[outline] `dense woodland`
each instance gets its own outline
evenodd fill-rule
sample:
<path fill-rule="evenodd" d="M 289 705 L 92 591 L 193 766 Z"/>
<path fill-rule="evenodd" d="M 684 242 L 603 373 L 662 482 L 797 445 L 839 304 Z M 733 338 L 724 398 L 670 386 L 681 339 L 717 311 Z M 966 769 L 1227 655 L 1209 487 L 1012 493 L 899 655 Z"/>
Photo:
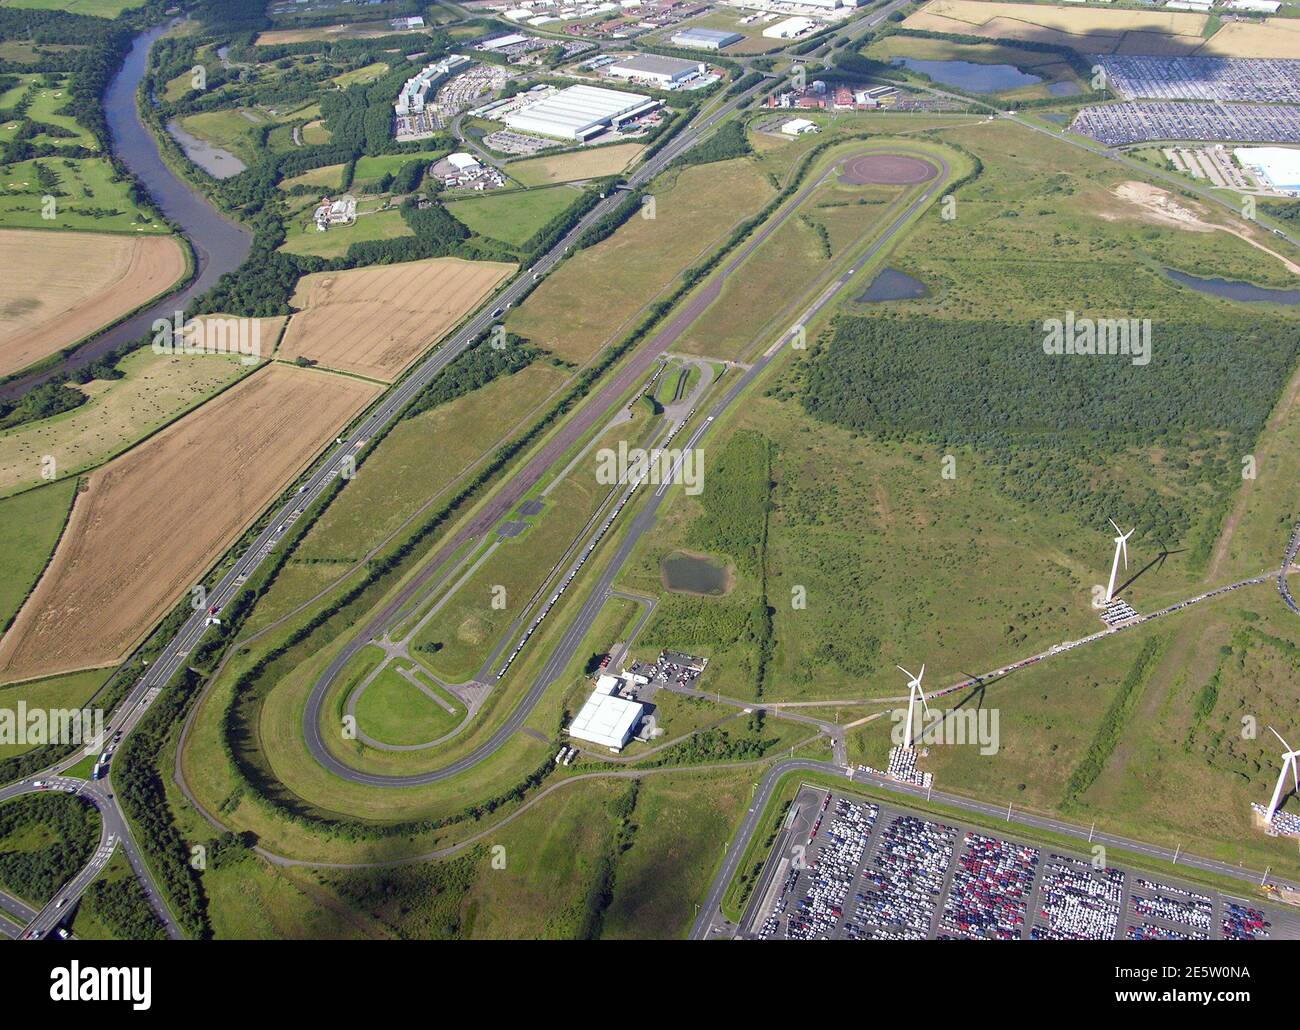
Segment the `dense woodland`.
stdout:
<path fill-rule="evenodd" d="M 23 795 L 0 806 L 0 887 L 34 905 L 43 905 L 69 879 L 89 861 L 99 841 L 100 820 L 97 812 L 88 802 L 62 793 Z"/>
<path fill-rule="evenodd" d="M 1198 503 L 1217 506 L 1240 481 L 1240 456 L 1249 452 L 1295 362 L 1299 345 L 1292 328 L 1262 323 L 1232 329 L 1154 324 L 1150 365 L 1136 366 L 1125 356 L 1047 355 L 1042 348 L 1044 333 L 1039 325 L 912 318 L 840 318 L 829 345 L 814 352 L 802 391 L 802 405 L 815 418 L 884 440 L 924 440 L 944 449 L 972 446 L 985 454 L 999 474 L 1000 486 L 1019 501 L 1072 515 L 1078 522 L 1104 524 L 1107 516 L 1139 525 L 1142 532 L 1170 544 L 1184 539 L 1196 518 Z M 1154 447 L 1165 455 L 1161 469 L 1150 467 L 1145 453 Z M 1122 463 L 1126 487 L 1117 486 L 1116 462 Z"/>

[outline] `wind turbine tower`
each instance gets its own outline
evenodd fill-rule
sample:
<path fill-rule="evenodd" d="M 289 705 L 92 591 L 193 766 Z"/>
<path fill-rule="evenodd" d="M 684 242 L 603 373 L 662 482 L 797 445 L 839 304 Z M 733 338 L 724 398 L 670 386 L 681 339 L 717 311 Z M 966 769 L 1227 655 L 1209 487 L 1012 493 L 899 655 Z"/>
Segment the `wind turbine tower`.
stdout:
<path fill-rule="evenodd" d="M 1300 751 L 1292 750 L 1290 746 L 1271 725 L 1270 730 L 1282 744 L 1285 749 L 1279 776 L 1266 813 L 1266 822 L 1271 825 L 1283 794 L 1283 788 L 1289 769 L 1296 789 L 1300 793 L 1300 771 L 1297 767 L 1297 759 L 1300 755 Z"/>
<path fill-rule="evenodd" d="M 895 666 L 909 677 L 909 693 L 906 746 L 911 746 L 911 742 L 915 733 L 915 725 L 914 718 L 916 702 L 919 698 L 923 712 L 928 718 L 930 711 L 921 684 L 924 675 L 925 667 L 923 662 L 919 675 L 914 675 L 907 670 L 900 666 Z"/>
<path fill-rule="evenodd" d="M 1127 541 L 1135 531 L 1136 527 L 1127 533 L 1122 532 L 1113 520 L 1109 520 L 1117 535 L 1114 539 L 1116 547 L 1105 600 L 1108 605 L 1112 601 L 1120 558 L 1122 552 L 1125 570 L 1128 568 Z"/>

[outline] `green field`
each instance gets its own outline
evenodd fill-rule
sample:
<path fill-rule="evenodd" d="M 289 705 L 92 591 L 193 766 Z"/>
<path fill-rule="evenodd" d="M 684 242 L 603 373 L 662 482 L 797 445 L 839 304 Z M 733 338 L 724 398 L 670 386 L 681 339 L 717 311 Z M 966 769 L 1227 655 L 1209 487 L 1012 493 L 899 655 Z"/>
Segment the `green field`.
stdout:
<path fill-rule="evenodd" d="M 20 9 L 65 11 L 69 13 L 106 18 L 115 18 L 124 11 L 133 10 L 144 5 L 145 0 L 4 0 L 3 6 Z"/>
<path fill-rule="evenodd" d="M 447 210 L 477 234 L 519 246 L 526 242 L 552 219 L 576 202 L 581 193 L 566 186 L 545 188 L 447 201 Z"/>
<path fill-rule="evenodd" d="M 25 703 L 28 709 L 78 709 L 85 705 L 107 680 L 112 670 L 100 669 L 72 673 L 23 683 L 0 686 L 0 709 L 16 711 L 19 703 Z M 32 743 L 22 744 L 0 744 L 0 760 L 11 758 L 25 753 L 41 745 Z"/>
<path fill-rule="evenodd" d="M 386 174 L 395 174 L 403 167 L 413 161 L 419 161 L 431 164 L 446 155 L 447 151 L 443 150 L 373 156 L 364 156 L 358 159 L 355 171 L 354 183 L 359 187 L 376 182 Z"/>
<path fill-rule="evenodd" d="M 246 163 L 254 162 L 258 155 L 254 130 L 269 120 L 262 112 L 249 108 L 222 109 L 185 116 L 181 120 L 181 127 L 194 136 L 234 154 Z"/>
<path fill-rule="evenodd" d="M 463 720 L 465 713 L 464 705 L 435 685 L 409 662 L 391 663 L 366 687 L 357 700 L 356 713 L 358 729 L 381 742 L 398 745 L 420 744 L 437 739 L 450 732 Z M 429 690 L 441 697 L 451 711 L 431 699 L 402 674 L 402 669 L 413 675 Z"/>
<path fill-rule="evenodd" d="M 742 159 L 666 173 L 649 190 L 656 199 L 655 219 L 633 217 L 609 238 L 562 263 L 506 320 L 508 329 L 568 360 L 584 361 L 631 326 L 639 312 L 693 262 L 703 257 L 725 238 L 732 227 L 759 208 L 771 195 L 771 186 Z M 600 296 L 603 303 L 594 306 L 587 301 L 592 296 Z"/>
<path fill-rule="evenodd" d="M 0 167 L 0 226 L 27 228 L 58 228 L 95 231 L 167 233 L 167 226 L 130 200 L 126 181 L 115 180 L 113 169 L 107 160 L 98 158 L 72 160 L 57 158 L 42 158 Z M 58 179 L 57 192 L 50 194 L 41 186 L 36 169 L 37 164 L 45 167 Z M 47 194 L 55 197 L 54 218 L 44 218 L 44 198 Z"/>
<path fill-rule="evenodd" d="M 403 219 L 400 210 L 394 208 L 372 213 L 360 214 L 352 224 L 331 227 L 325 232 L 319 231 L 310 217 L 292 224 L 288 229 L 287 239 L 280 249 L 289 253 L 330 258 L 344 255 L 352 243 L 370 240 L 383 240 L 413 235 L 412 230 Z"/>
<path fill-rule="evenodd" d="M 344 164 L 333 164 L 312 169 L 297 176 L 284 179 L 279 183 L 280 187 L 286 189 L 299 185 L 310 185 L 319 187 L 325 190 L 335 190 L 341 186 Z"/>
<path fill-rule="evenodd" d="M 0 623 L 7 627 L 44 568 L 62 532 L 76 489 L 75 479 L 49 484 L 0 501 L 0 523 L 4 528 L 6 544 L 0 557 Z"/>
<path fill-rule="evenodd" d="M 237 356 L 155 354 L 151 348 L 142 348 L 125 357 L 118 366 L 124 378 L 94 381 L 83 388 L 92 398 L 78 407 L 50 418 L 24 424 L 0 433 L 0 496 L 41 483 L 43 458 L 53 457 L 57 475 L 61 478 L 95 467 L 239 379 L 255 366 L 243 364 Z M 264 326 L 263 351 L 269 354 L 274 345 L 277 319 Z"/>

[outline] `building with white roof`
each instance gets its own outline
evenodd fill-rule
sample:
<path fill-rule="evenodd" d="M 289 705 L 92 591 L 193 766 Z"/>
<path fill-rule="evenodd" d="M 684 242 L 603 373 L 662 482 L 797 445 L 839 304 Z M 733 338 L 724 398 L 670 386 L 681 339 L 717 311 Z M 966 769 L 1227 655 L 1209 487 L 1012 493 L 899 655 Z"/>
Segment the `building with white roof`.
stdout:
<path fill-rule="evenodd" d="M 651 110 L 658 104 L 649 96 L 585 85 L 575 85 L 523 107 L 505 117 L 505 124 L 514 131 L 532 133 L 580 142 Z"/>
<path fill-rule="evenodd" d="M 631 738 L 642 718 L 645 707 L 641 704 L 618 696 L 614 693 L 602 693 L 600 683 L 610 679 L 616 687 L 620 681 L 614 676 L 602 676 L 597 687 L 569 726 L 568 733 L 570 737 L 606 747 L 615 752 L 620 751 Z"/>
<path fill-rule="evenodd" d="M 607 67 L 604 74 L 625 79 L 649 82 L 661 87 L 670 86 L 707 71 L 707 66 L 700 62 L 649 54 L 634 54 L 621 57 Z"/>
<path fill-rule="evenodd" d="M 817 124 L 810 120 L 801 118 L 797 118 L 784 123 L 781 127 L 781 133 L 788 135 L 795 136 L 810 132 L 819 132 Z"/>
<path fill-rule="evenodd" d="M 477 48 L 484 51 L 494 51 L 525 42 L 532 37 L 521 34 L 509 34 L 490 39 L 477 44 Z"/>
<path fill-rule="evenodd" d="M 1295 194 L 1300 193 L 1300 150 L 1282 147 L 1243 147 L 1234 149 L 1234 155 L 1243 167 L 1249 170 L 1276 192 Z"/>
<path fill-rule="evenodd" d="M 763 38 L 778 39 L 791 39 L 807 33 L 816 27 L 817 23 L 812 19 L 804 17 L 791 17 L 775 23 L 762 30 Z"/>
<path fill-rule="evenodd" d="M 709 50 L 720 50 L 727 46 L 742 40 L 744 36 L 740 33 L 690 27 L 681 30 L 672 36 L 671 40 L 674 45 L 691 48 Z"/>

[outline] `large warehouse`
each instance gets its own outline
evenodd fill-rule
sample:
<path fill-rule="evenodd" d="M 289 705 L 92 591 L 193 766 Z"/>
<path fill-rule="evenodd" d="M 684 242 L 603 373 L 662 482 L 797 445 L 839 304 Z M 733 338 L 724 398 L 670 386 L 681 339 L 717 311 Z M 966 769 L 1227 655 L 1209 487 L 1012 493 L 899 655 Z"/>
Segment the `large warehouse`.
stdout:
<path fill-rule="evenodd" d="M 539 134 L 574 141 L 584 141 L 629 119 L 645 113 L 657 106 L 657 102 L 649 96 L 584 85 L 575 85 L 522 108 L 516 112 L 506 116 L 505 123 L 512 130 Z"/>
<path fill-rule="evenodd" d="M 1280 147 L 1254 147 L 1250 148 L 1235 148 L 1234 154 L 1240 163 L 1277 192 L 1294 194 L 1300 192 L 1300 150 Z"/>
<path fill-rule="evenodd" d="M 642 704 L 617 696 L 615 692 L 622 681 L 616 677 L 602 674 L 595 689 L 568 728 L 569 737 L 605 746 L 613 751 L 619 751 L 627 744 L 641 720 L 645 708 Z"/>
<path fill-rule="evenodd" d="M 625 79 L 641 81 L 664 87 L 670 86 L 707 71 L 707 65 L 698 62 L 649 54 L 636 54 L 622 57 L 605 69 L 607 75 Z"/>
<path fill-rule="evenodd" d="M 738 33 L 698 28 L 686 28 L 673 35 L 670 39 L 674 45 L 698 49 L 711 50 L 720 50 L 743 39 L 742 35 Z"/>

